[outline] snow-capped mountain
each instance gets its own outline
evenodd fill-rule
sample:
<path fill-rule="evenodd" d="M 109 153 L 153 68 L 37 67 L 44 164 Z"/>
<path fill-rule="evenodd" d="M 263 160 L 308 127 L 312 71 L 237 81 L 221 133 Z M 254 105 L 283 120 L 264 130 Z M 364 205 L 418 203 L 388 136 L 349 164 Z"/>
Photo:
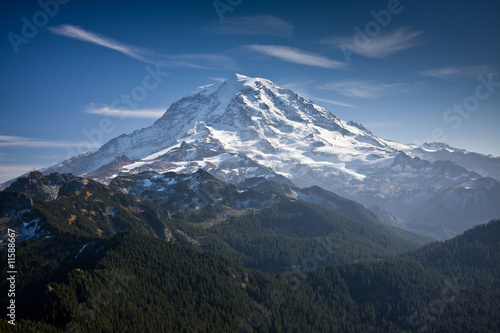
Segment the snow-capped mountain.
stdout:
<path fill-rule="evenodd" d="M 187 173 L 203 169 L 224 181 L 238 183 L 254 177 L 264 177 L 280 182 L 292 182 L 301 188 L 316 185 L 360 202 L 366 206 L 375 206 L 397 217 L 401 223 L 416 230 L 429 232 L 440 238 L 451 237 L 471 226 L 500 216 L 500 182 L 483 176 L 497 176 L 500 169 L 500 159 L 478 154 L 471 155 L 464 151 L 441 145 L 428 144 L 421 147 L 402 144 L 377 137 L 360 124 L 341 120 L 325 109 L 289 90 L 278 87 L 269 80 L 236 74 L 224 82 L 202 87 L 171 105 L 164 115 L 151 126 L 111 140 L 95 152 L 78 156 L 45 170 L 45 174 L 53 172 L 70 172 L 77 175 L 83 175 L 107 183 L 119 175 L 124 176 L 145 171 Z M 445 211 L 453 212 L 453 218 L 442 217 Z"/>
<path fill-rule="evenodd" d="M 340 120 L 324 108 L 318 106 L 287 89 L 281 89 L 266 79 L 251 78 L 237 74 L 221 84 L 202 87 L 172 105 L 163 116 L 150 127 L 117 137 L 104 145 L 97 152 L 76 157 L 46 171 L 70 171 L 79 174 L 90 174 L 107 183 L 116 174 L 134 173 L 147 170 L 185 172 L 191 172 L 202 167 L 224 180 L 238 182 L 250 177 L 269 175 L 274 173 L 295 181 L 304 180 L 303 174 L 326 173 L 327 177 L 334 175 L 348 181 L 352 179 L 362 180 L 366 176 L 356 171 L 361 166 L 368 165 L 383 166 L 391 164 L 398 151 L 411 149 L 407 146 L 375 137 L 361 125 Z M 234 168 L 238 164 L 244 168 Z"/>

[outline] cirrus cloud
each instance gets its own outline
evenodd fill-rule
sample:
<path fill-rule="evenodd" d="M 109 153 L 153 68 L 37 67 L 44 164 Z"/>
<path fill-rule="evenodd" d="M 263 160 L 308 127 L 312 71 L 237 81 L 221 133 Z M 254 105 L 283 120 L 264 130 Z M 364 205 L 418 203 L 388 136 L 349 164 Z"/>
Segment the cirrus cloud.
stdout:
<path fill-rule="evenodd" d="M 55 141 L 47 140 L 41 140 L 33 138 L 17 136 L 0 135 L 0 147 L 35 147 L 39 148 L 58 147 L 62 147 L 77 146 L 76 142 Z"/>
<path fill-rule="evenodd" d="M 227 56 L 215 54 L 178 54 L 174 55 L 158 53 L 152 50 L 123 43 L 97 33 L 91 32 L 86 30 L 81 27 L 67 24 L 48 28 L 48 30 L 54 34 L 90 43 L 116 51 L 135 59 L 148 64 L 157 65 L 163 67 L 184 67 L 204 69 L 219 68 L 232 68 L 235 66 L 233 60 Z"/>
<path fill-rule="evenodd" d="M 294 30 L 293 25 L 273 15 L 256 15 L 254 16 L 243 16 L 227 18 L 223 21 L 212 21 L 209 26 L 203 29 L 207 33 L 218 35 L 252 36 L 269 36 L 291 38 Z"/>
<path fill-rule="evenodd" d="M 274 57 L 286 61 L 298 64 L 331 69 L 342 68 L 348 65 L 345 63 L 330 59 L 326 57 L 308 52 L 300 49 L 279 45 L 262 45 L 255 44 L 245 46 L 254 51 Z"/>
<path fill-rule="evenodd" d="M 435 69 L 431 69 L 421 72 L 422 75 L 427 76 L 445 79 L 448 79 L 460 77 L 476 77 L 482 75 L 486 75 L 492 73 L 493 71 L 491 67 L 482 65 L 484 66 L 464 66 L 460 67 L 454 66 L 449 66 Z"/>
<path fill-rule="evenodd" d="M 320 89 L 333 91 L 344 96 L 367 99 L 376 99 L 384 96 L 412 92 L 414 85 L 406 83 L 395 83 L 387 84 L 379 83 L 373 80 L 359 80 L 357 81 L 340 81 L 327 83 L 317 87 Z"/>
<path fill-rule="evenodd" d="M 415 46 L 419 43 L 418 38 L 423 32 L 410 27 L 402 27 L 391 32 L 383 33 L 373 37 L 370 37 L 356 33 L 351 36 L 339 37 L 329 37 L 321 39 L 321 43 L 327 45 L 334 47 L 340 47 L 344 54 L 349 51 L 370 58 L 381 58 L 389 56 L 401 51 Z"/>
<path fill-rule="evenodd" d="M 90 114 L 95 114 L 113 117 L 126 118 L 156 119 L 160 118 L 166 111 L 163 109 L 134 109 L 134 110 L 114 108 L 107 105 L 101 105 L 97 106 L 94 104 L 90 104 L 85 111 Z"/>

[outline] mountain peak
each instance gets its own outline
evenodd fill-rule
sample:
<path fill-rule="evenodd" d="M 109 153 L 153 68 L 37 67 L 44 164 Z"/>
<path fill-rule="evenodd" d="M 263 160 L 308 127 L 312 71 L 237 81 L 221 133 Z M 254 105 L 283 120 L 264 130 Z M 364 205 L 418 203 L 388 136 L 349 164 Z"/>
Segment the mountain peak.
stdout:
<path fill-rule="evenodd" d="M 362 179 L 361 175 L 345 170 L 350 168 L 340 164 L 352 161 L 351 153 L 364 149 L 356 159 L 363 158 L 375 142 L 379 148 L 385 145 L 374 141 L 371 134 L 360 125 L 356 127 L 341 120 L 328 111 L 288 89 L 279 87 L 269 80 L 262 78 L 254 78 L 235 73 L 225 81 L 201 87 L 189 95 L 173 103 L 161 118 L 151 126 L 111 140 L 90 156 L 83 157 L 74 172 L 81 174 L 95 173 L 102 166 L 113 162 L 116 156 L 125 155 L 130 163 L 109 169 L 110 175 L 100 179 L 112 179 L 114 174 L 135 173 L 147 170 L 193 172 L 201 167 L 224 179 L 237 179 L 241 181 L 251 176 L 263 176 L 266 172 L 278 176 L 291 177 L 298 164 L 317 169 L 333 168 L 336 173 Z M 242 169 L 233 167 L 238 163 L 232 162 L 231 172 L 223 177 L 220 170 L 214 172 L 213 167 L 219 168 L 234 158 L 244 165 L 256 164 L 250 175 Z M 341 159 L 335 156 L 340 153 Z"/>
<path fill-rule="evenodd" d="M 310 101 L 305 99 L 289 89 L 281 88 L 269 80 L 262 78 L 254 78 L 236 73 L 222 82 L 200 87 L 191 94 L 174 103 L 158 121 L 158 125 L 163 126 L 175 120 L 176 126 L 187 121 L 194 126 L 195 122 L 203 121 L 208 124 L 219 123 L 226 123 L 241 129 L 241 126 L 247 127 L 253 125 L 257 128 L 262 128 L 264 124 L 285 125 L 290 129 L 291 122 L 310 123 L 317 121 L 331 129 L 338 129 L 339 120 L 325 109 L 316 105 Z"/>
<path fill-rule="evenodd" d="M 242 80 L 246 80 L 251 78 L 248 76 L 237 73 L 236 73 L 227 80 L 229 80 L 234 78 L 239 81 Z"/>
<path fill-rule="evenodd" d="M 168 172 L 192 174 L 201 169 L 226 182 L 240 183 L 249 178 L 258 177 L 281 182 L 291 182 L 300 187 L 321 186 L 369 206 L 379 206 L 402 220 L 416 225 L 424 221 L 441 225 L 448 216 L 449 222 L 444 230 L 463 231 L 457 224 L 467 225 L 487 220 L 498 216 L 500 185 L 487 180 L 483 186 L 477 174 L 468 172 L 451 163 L 433 163 L 442 155 L 451 160 L 451 154 L 461 160 L 478 156 L 469 154 L 453 155 L 456 150 L 442 144 L 430 143 L 419 149 L 377 137 L 361 124 L 341 120 L 327 110 L 302 97 L 290 89 L 282 88 L 267 79 L 250 77 L 236 73 L 224 81 L 202 87 L 171 105 L 162 117 L 151 126 L 113 139 L 102 146 L 97 152 L 79 156 L 48 169 L 44 173 L 62 171 L 89 177 L 107 183 L 117 177 L 152 171 L 162 174 Z M 450 232 L 439 229 L 428 230 L 423 226 L 424 230 L 449 238 Z M 498 170 L 498 160 L 488 159 L 492 169 Z M 474 203 L 480 197 L 483 204 L 479 206 Z M 463 209 L 469 210 L 470 214 L 462 214 Z"/>
<path fill-rule="evenodd" d="M 225 80 L 214 84 L 205 85 L 198 88 L 194 91 L 187 97 L 199 95 L 203 95 L 207 96 L 216 93 L 222 97 L 229 95 L 235 95 L 242 90 L 244 86 L 255 87 L 257 82 L 259 82 L 268 86 L 275 86 L 272 82 L 266 79 L 260 78 L 254 78 L 240 74 L 235 73 L 229 77 Z"/>

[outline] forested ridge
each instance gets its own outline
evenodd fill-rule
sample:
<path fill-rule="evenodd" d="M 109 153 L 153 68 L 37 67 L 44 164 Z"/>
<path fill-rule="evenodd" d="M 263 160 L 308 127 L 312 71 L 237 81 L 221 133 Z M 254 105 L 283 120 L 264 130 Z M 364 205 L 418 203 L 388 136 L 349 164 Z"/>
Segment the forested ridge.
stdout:
<path fill-rule="evenodd" d="M 158 239 L 134 231 L 99 240 L 88 246 L 75 258 L 82 244 L 68 244 L 55 240 L 48 241 L 32 240 L 19 244 L 18 324 L 14 327 L 2 321 L 3 330 L 22 332 L 60 331 L 87 332 L 232 331 L 315 332 L 349 331 L 394 332 L 406 331 L 446 332 L 495 332 L 500 328 L 499 305 L 499 237 L 500 221 L 492 221 L 450 241 L 429 245 L 403 258 L 318 267 L 312 267 L 312 259 L 293 269 L 280 273 L 269 273 L 247 269 L 216 253 Z M 6 288 L 6 282 L 2 281 L 2 290 Z M 326 249 L 320 256 L 329 255 Z"/>
<path fill-rule="evenodd" d="M 53 175 L 49 178 L 38 175 L 15 184 L 13 188 L 0 192 L 1 227 L 35 231 L 34 235 L 16 243 L 16 326 L 10 325 L 4 315 L 0 321 L 0 331 L 11 332 L 407 332 L 499 332 L 500 325 L 500 219 L 478 226 L 453 239 L 422 246 L 379 224 L 362 206 L 349 202 L 344 203 L 351 211 L 347 215 L 324 206 L 297 200 L 282 200 L 264 208 L 233 211 L 222 220 L 214 217 L 228 209 L 213 204 L 201 209 L 188 209 L 171 216 L 164 207 L 146 200 L 141 200 L 101 184 L 68 175 Z M 0 306 L 7 307 L 9 280 L 0 279 Z M 7 276 L 7 249 L 4 239 L 0 269 L 2 276 Z"/>
<path fill-rule="evenodd" d="M 181 212 L 171 215 L 168 209 L 148 200 L 139 200 L 133 196 L 96 182 L 65 174 L 45 176 L 36 173 L 27 178 L 21 178 L 8 189 L 0 193 L 0 211 L 11 215 L 12 208 L 17 205 L 10 201 L 20 201 L 19 196 L 24 197 L 28 203 L 17 209 L 24 213 L 12 216 L 10 223 L 16 230 L 24 229 L 23 225 L 34 228 L 38 222 L 40 237 L 51 237 L 55 236 L 89 242 L 96 238 L 106 238 L 125 231 L 133 231 L 164 239 L 172 239 L 184 244 L 196 244 L 202 248 L 225 254 L 241 265 L 266 271 L 283 271 L 290 267 L 300 265 L 302 258 L 311 256 L 315 244 L 326 238 L 337 247 L 335 252 L 321 264 L 335 264 L 377 259 L 387 259 L 417 249 L 420 244 L 382 224 L 361 205 L 339 197 L 334 197 L 344 209 L 342 213 L 331 208 L 286 197 L 279 197 L 276 202 L 260 209 L 235 210 L 233 198 L 239 194 L 236 188 L 222 183 L 206 173 L 200 174 L 210 182 L 207 187 L 214 186 L 225 188 L 224 197 L 229 205 L 215 204 L 206 206 L 201 209 L 186 208 Z M 52 194 L 53 200 L 48 200 L 47 187 L 56 184 L 61 186 L 58 193 Z M 253 190 L 251 196 L 256 200 L 261 192 Z M 273 195 L 266 193 L 261 200 L 267 200 Z M 225 218 L 216 218 L 219 214 Z M 204 190 L 203 196 L 208 195 Z"/>

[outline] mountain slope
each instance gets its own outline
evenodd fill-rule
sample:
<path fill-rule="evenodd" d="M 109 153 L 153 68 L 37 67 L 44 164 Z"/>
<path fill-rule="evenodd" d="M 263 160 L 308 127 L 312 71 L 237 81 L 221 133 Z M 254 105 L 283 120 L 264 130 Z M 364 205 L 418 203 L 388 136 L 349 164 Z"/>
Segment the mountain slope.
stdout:
<path fill-rule="evenodd" d="M 225 254 L 246 266 L 269 271 L 281 271 L 300 264 L 304 257 L 310 256 L 316 244 L 323 243 L 335 248 L 335 254 L 322 264 L 352 262 L 356 260 L 369 260 L 392 257 L 415 249 L 420 245 L 414 240 L 425 241 L 393 230 L 377 221 L 372 214 L 360 205 L 322 190 L 318 192 L 329 196 L 324 207 L 309 203 L 293 198 L 276 193 L 259 191 L 251 188 L 246 189 L 222 182 L 204 171 L 200 170 L 192 175 L 168 173 L 161 175 L 146 173 L 114 179 L 111 187 L 89 180 L 67 174 L 43 176 L 40 172 L 30 174 L 28 178 L 21 178 L 0 194 L 1 237 L 5 240 L 8 227 L 17 231 L 17 241 L 29 239 L 50 239 L 57 237 L 90 243 L 96 238 L 108 238 L 123 231 L 133 231 Z M 258 182 L 262 188 L 264 182 L 276 187 L 283 186 L 261 178 Z M 47 194 L 58 192 L 57 196 L 42 200 Z M 332 204 L 345 212 L 332 210 Z M 147 199 L 155 200 L 159 205 Z"/>
<path fill-rule="evenodd" d="M 8 188 L 0 193 L 0 207 L 1 237 L 4 241 L 7 234 L 7 227 L 16 230 L 18 241 L 33 238 L 50 238 L 58 236 L 80 239 L 93 239 L 97 237 L 108 237 L 120 232 L 127 231 L 141 232 L 165 239 L 172 237 L 169 229 L 170 217 L 167 212 L 162 210 L 151 202 L 138 200 L 132 196 L 114 191 L 102 184 L 68 174 L 53 174 L 45 176 L 38 172 L 33 172 L 26 178 L 20 178 Z"/>
<path fill-rule="evenodd" d="M 443 143 L 425 143 L 420 147 L 416 148 L 411 152 L 422 158 L 433 162 L 439 160 L 449 160 L 467 169 L 475 172 L 485 177 L 489 177 L 500 180 L 500 170 L 499 165 L 500 161 L 500 157 L 496 157 L 489 155 L 488 156 L 481 154 L 467 151 L 463 149 L 458 149 Z"/>
<path fill-rule="evenodd" d="M 339 224 L 344 220 L 350 220 L 355 229 L 368 228 L 365 235 L 390 235 L 388 242 L 392 243 L 399 238 L 423 244 L 432 240 L 430 239 L 381 224 L 371 212 L 358 203 L 317 187 L 306 188 L 302 189 L 263 178 L 250 178 L 236 186 L 225 183 L 204 171 L 200 170 L 192 174 L 183 174 L 167 173 L 160 175 L 153 172 L 148 172 L 127 176 L 118 176 L 109 184 L 113 188 L 132 195 L 143 200 L 152 200 L 181 218 L 205 226 L 207 231 L 215 230 L 217 225 L 224 225 L 218 233 L 226 234 L 232 228 L 231 237 L 255 237 L 259 232 L 266 237 L 278 237 L 279 232 L 268 229 L 260 222 L 270 210 L 279 211 L 283 217 L 288 217 L 280 223 L 293 219 L 297 220 L 293 233 L 290 229 L 288 236 L 298 233 L 312 234 L 315 227 L 317 236 L 328 236 L 331 232 L 329 224 Z M 324 206 L 327 218 L 314 215 L 318 209 L 315 205 Z M 264 237 L 259 240 L 255 239 L 254 244 L 264 246 Z M 239 243 L 228 240 L 232 248 L 238 247 Z M 302 248 L 304 242 L 297 240 L 296 249 Z M 351 243 L 364 243 L 364 239 L 351 240 Z M 387 250 L 389 244 L 384 240 L 383 245 Z M 289 230 L 284 225 L 280 230 Z M 345 239 L 352 239 L 352 235 L 348 235 Z M 205 243 L 207 238 L 200 242 Z M 247 225 L 252 225 L 252 230 Z"/>
<path fill-rule="evenodd" d="M 495 174 L 491 170 L 500 169 L 500 160 L 474 154 L 474 163 L 469 163 L 466 157 L 458 157 L 458 151 L 450 155 L 438 153 L 430 145 L 419 147 L 385 140 L 374 135 L 362 125 L 341 120 L 325 109 L 287 89 L 283 89 L 266 79 L 248 77 L 237 74 L 224 82 L 200 88 L 171 105 L 164 115 L 151 126 L 111 140 L 94 153 L 83 154 L 45 170 L 46 174 L 53 172 L 68 172 L 89 177 L 108 184 L 113 178 L 146 171 L 192 173 L 199 169 L 204 169 L 221 180 L 232 183 L 239 183 L 254 177 L 262 177 L 285 183 L 291 182 L 300 187 L 319 186 L 367 206 L 377 206 L 407 223 L 409 228 L 432 234 L 439 238 L 449 238 L 471 226 L 500 216 L 500 206 L 486 201 L 487 210 L 464 204 L 463 189 L 472 188 L 471 197 L 478 195 L 476 191 L 485 191 L 483 174 Z M 445 205 L 451 211 L 463 211 L 452 219 L 435 219 Z M 497 185 L 486 185 L 488 193 L 495 197 L 500 193 Z M 437 192 L 446 192 L 447 202 L 435 201 Z M 421 210 L 427 202 L 438 203 L 431 209 Z M 464 165 L 480 171 L 482 164 L 487 172 L 470 172 Z M 449 157 L 457 163 L 440 159 Z"/>

